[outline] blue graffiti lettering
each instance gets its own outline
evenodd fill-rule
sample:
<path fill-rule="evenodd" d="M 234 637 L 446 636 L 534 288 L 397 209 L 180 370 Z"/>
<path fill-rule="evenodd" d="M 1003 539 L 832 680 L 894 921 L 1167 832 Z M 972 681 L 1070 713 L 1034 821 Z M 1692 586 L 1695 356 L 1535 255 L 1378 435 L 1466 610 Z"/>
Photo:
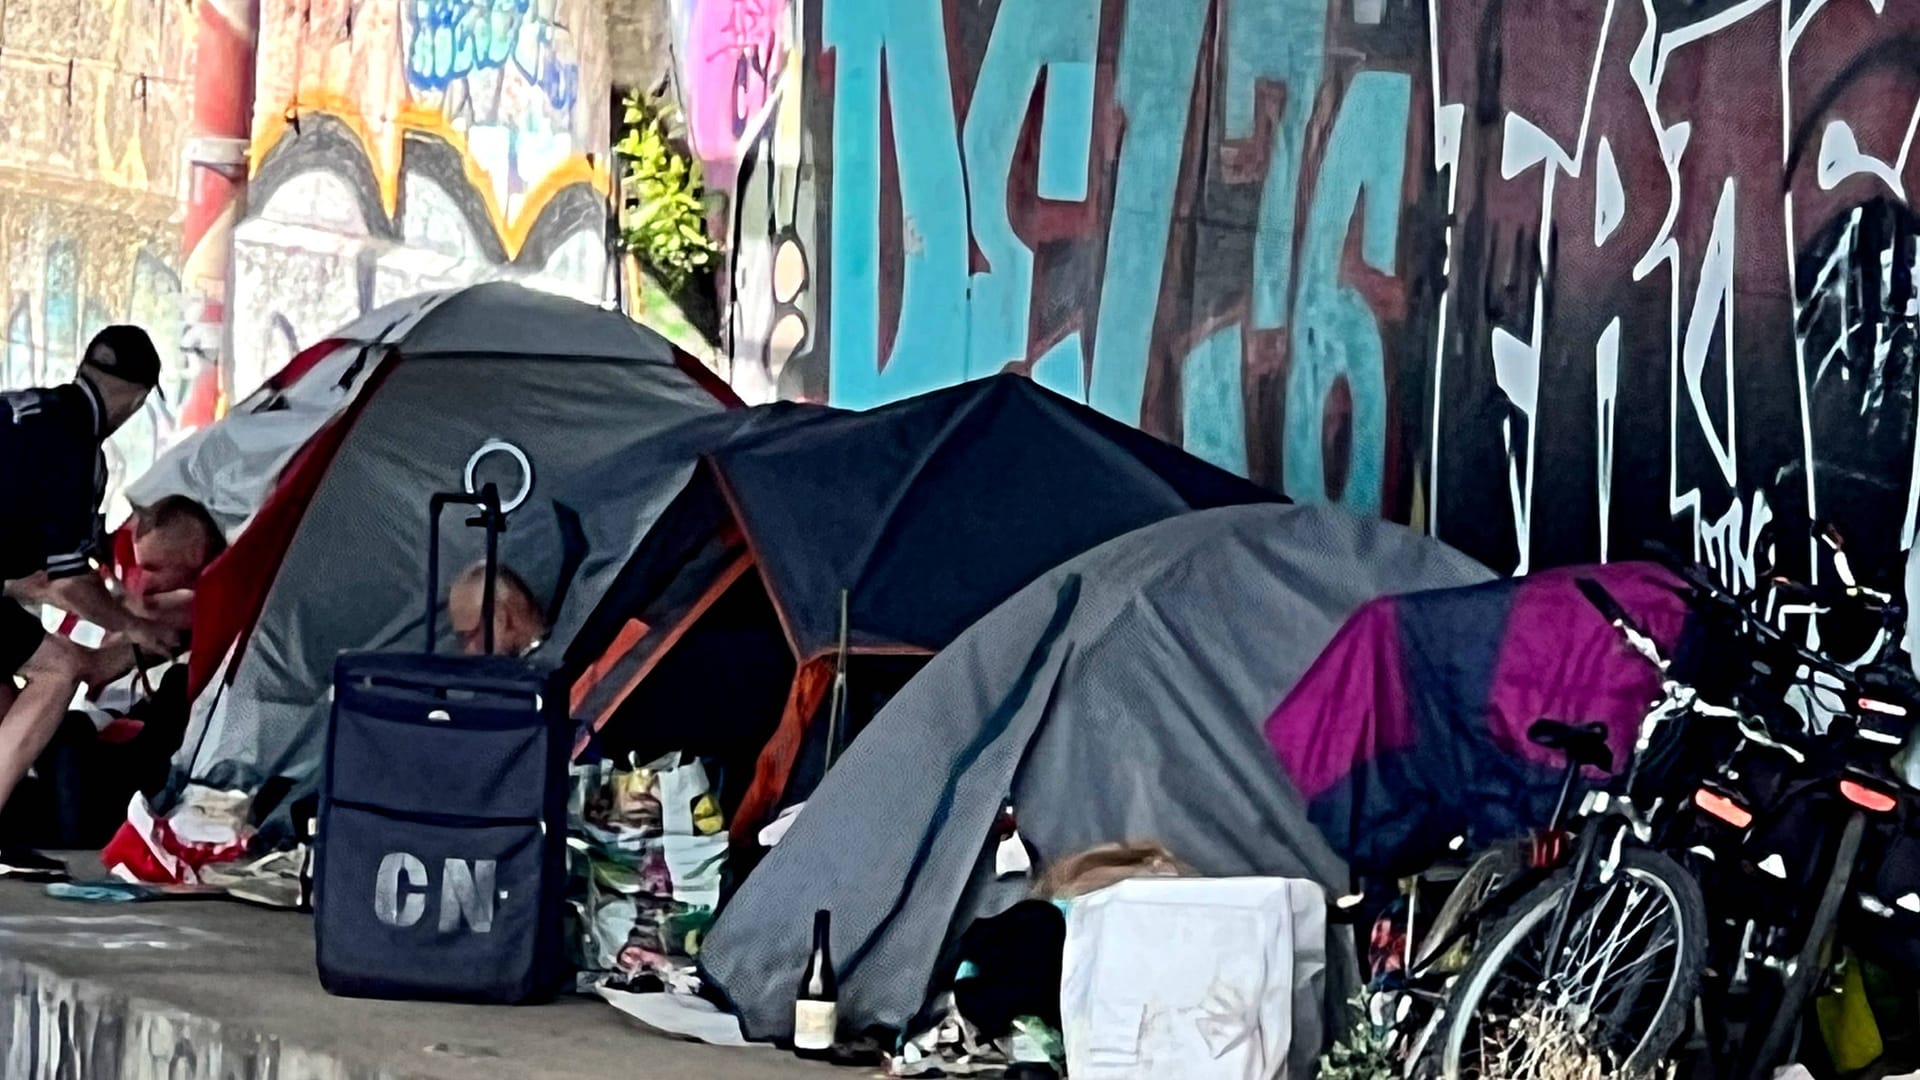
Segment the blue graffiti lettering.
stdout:
<path fill-rule="evenodd" d="M 1036 192 L 1039 198 L 1060 201 L 1081 201 L 1087 197 L 1095 101 L 1095 64 L 1077 60 L 1055 60 L 1048 65 Z M 1090 28 L 1088 43 L 1090 50 L 1098 31 L 1096 26 Z"/>
<path fill-rule="evenodd" d="M 1119 155 L 1089 402 L 1104 413 L 1136 425 L 1141 418 L 1152 333 L 1157 312 L 1200 45 L 1212 0 L 1164 0 L 1154 4 L 1136 3 L 1127 5 L 1115 95 L 1128 120 Z"/>
<path fill-rule="evenodd" d="M 1257 227 L 1252 284 L 1252 321 L 1255 328 L 1270 329 L 1284 325 L 1293 287 L 1291 270 L 1299 176 L 1309 116 L 1322 74 L 1326 20 L 1323 0 L 1271 0 L 1259 3 L 1232 3 L 1228 9 L 1224 135 L 1231 140 L 1249 139 L 1255 132 L 1258 81 L 1269 80 L 1285 87 L 1283 111 L 1273 136 Z"/>
<path fill-rule="evenodd" d="M 1237 324 L 1215 332 L 1192 351 L 1182 369 L 1184 445 L 1192 454 L 1241 475 L 1247 475 L 1249 464 L 1246 440 L 1243 391 L 1242 330 Z"/>
<path fill-rule="evenodd" d="M 555 110 L 568 110 L 577 102 L 580 77 L 578 64 L 560 61 L 556 52 L 556 28 L 544 17 L 524 21 L 513 52 L 514 63 L 524 78 L 538 89 Z"/>
<path fill-rule="evenodd" d="M 832 290 L 835 307 L 830 393 L 834 403 L 860 409 L 950 385 L 965 376 L 968 237 L 964 183 L 950 89 L 942 74 L 949 68 L 940 0 L 841 0 L 826 5 L 822 41 L 838 55 L 833 131 Z M 896 349 L 885 359 L 880 354 L 880 290 L 881 72 L 887 71 L 905 238 Z"/>
<path fill-rule="evenodd" d="M 1083 403 L 1087 397 L 1084 348 L 1081 335 L 1075 331 L 1046 352 L 1031 368 L 1031 377 L 1044 387 Z"/>
<path fill-rule="evenodd" d="M 1395 257 L 1412 79 L 1404 73 L 1364 71 L 1353 79 L 1334 125 L 1307 222 L 1300 284 L 1291 336 L 1292 357 L 1284 417 L 1284 490 L 1303 503 L 1327 501 L 1322 433 L 1324 404 L 1337 379 L 1345 378 L 1352 397 L 1350 460 L 1340 502 L 1352 510 L 1379 513 L 1382 498 L 1386 417 L 1384 351 L 1375 316 L 1357 292 L 1339 281 L 1342 252 L 1356 206 L 1362 215 L 1361 256 L 1371 268 L 1391 272 Z"/>
<path fill-rule="evenodd" d="M 1041 117 L 1041 184 L 1060 190 L 1087 189 L 1087 149 L 1092 139 L 1092 60 L 1100 32 L 1099 0 L 1006 0 L 995 22 L 963 134 L 974 237 L 990 269 L 973 276 L 969 377 L 988 375 L 1027 355 L 1027 308 L 1033 294 L 1033 252 L 1016 236 L 1006 201 L 1006 178 L 1014 167 L 1014 151 L 1037 78 L 1046 70 L 1046 96 Z"/>
<path fill-rule="evenodd" d="M 1103 25 L 1101 0 L 1001 0 L 961 119 L 955 116 L 942 0 L 822 0 L 822 46 L 834 54 L 830 272 L 834 302 L 828 388 L 834 404 L 865 408 L 1029 362 L 1033 378 L 1127 423 L 1142 423 L 1174 230 L 1206 230 L 1177 202 L 1197 78 L 1219 79 L 1220 141 L 1245 144 L 1272 126 L 1264 173 L 1226 179 L 1262 185 L 1244 324 L 1219 329 L 1186 356 L 1179 374 L 1182 430 L 1189 450 L 1241 474 L 1258 473 L 1248 455 L 1244 351 L 1248 331 L 1285 328 L 1290 356 L 1280 476 L 1289 492 L 1310 502 L 1336 497 L 1357 509 L 1378 510 L 1383 496 L 1386 417 L 1384 347 L 1372 309 L 1339 273 L 1348 230 L 1359 213 L 1364 262 L 1383 273 L 1393 272 L 1412 80 L 1402 72 L 1364 71 L 1353 77 L 1333 124 L 1319 177 L 1303 176 L 1307 130 L 1326 67 L 1325 12 L 1317 0 L 1228 5 L 1221 10 L 1219 51 L 1200 48 L 1217 7 L 1209 0 L 1175 0 L 1122 6 L 1118 25 Z M 1091 337 L 1073 334 L 1031 358 L 1037 255 L 1016 228 L 1010 177 L 1033 168 L 1037 197 L 1058 202 L 1085 201 L 1094 170 L 1111 170 L 1111 209 L 1095 279 L 1074 300 L 1099 315 Z M 891 115 L 902 220 L 898 252 L 882 251 L 882 115 Z M 1094 145 L 1102 31 L 1119 34 L 1110 104 L 1124 121 L 1117 147 Z M 1323 418 L 1330 395 L 1343 384 L 1353 398 L 1348 460 L 1329 471 Z M 897 295 L 900 308 L 889 339 L 884 298 Z M 1044 86 L 1036 130 L 1027 128 L 1036 85 Z M 1023 133 L 1038 136 L 1029 159 L 1019 147 Z M 1278 116 L 1262 117 L 1263 100 L 1278 103 Z M 1329 472 L 1346 478 L 1330 492 Z"/>
<path fill-rule="evenodd" d="M 412 0 L 406 73 L 411 85 L 425 90 L 442 90 L 478 71 L 502 69 L 511 59 L 526 80 L 536 86 L 555 109 L 570 109 L 578 98 L 579 66 L 555 57 L 555 30 L 551 21 L 532 11 L 532 0 Z"/>
<path fill-rule="evenodd" d="M 1047 85 L 1041 129 L 1040 176 L 1041 188 L 1080 194 L 1055 197 L 1084 197 L 1092 127 L 1093 67 L 1099 28 L 1100 4 L 1095 0 L 1006 0 L 998 15 L 963 132 L 973 237 L 990 269 L 972 277 L 968 377 L 985 377 L 1026 356 L 1034 255 L 1013 230 L 1007 202 L 1008 183 L 1019 135 L 1037 79 L 1044 68 Z"/>

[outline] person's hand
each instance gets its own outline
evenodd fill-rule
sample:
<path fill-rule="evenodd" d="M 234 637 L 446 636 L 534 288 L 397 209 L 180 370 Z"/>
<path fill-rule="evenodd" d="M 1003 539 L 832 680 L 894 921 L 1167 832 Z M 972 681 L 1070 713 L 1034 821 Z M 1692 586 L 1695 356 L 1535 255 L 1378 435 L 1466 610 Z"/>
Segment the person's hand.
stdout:
<path fill-rule="evenodd" d="M 171 658 L 181 649 L 183 636 L 180 632 L 159 622 L 142 618 L 136 618 L 127 624 L 121 632 L 125 641 L 141 652 L 157 659 Z"/>
<path fill-rule="evenodd" d="M 4 594 L 10 598 L 30 604 L 43 602 L 49 594 L 50 579 L 43 569 L 27 577 L 9 580 L 4 585 Z"/>
<path fill-rule="evenodd" d="M 126 640 L 118 634 L 110 634 L 98 648 L 83 650 L 81 681 L 86 686 L 89 699 L 96 699 L 102 690 L 135 669 L 135 653 Z"/>
<path fill-rule="evenodd" d="M 192 629 L 194 592 L 189 588 L 149 594 L 138 598 L 138 607 L 134 609 L 137 615 L 154 620 L 184 634 Z"/>

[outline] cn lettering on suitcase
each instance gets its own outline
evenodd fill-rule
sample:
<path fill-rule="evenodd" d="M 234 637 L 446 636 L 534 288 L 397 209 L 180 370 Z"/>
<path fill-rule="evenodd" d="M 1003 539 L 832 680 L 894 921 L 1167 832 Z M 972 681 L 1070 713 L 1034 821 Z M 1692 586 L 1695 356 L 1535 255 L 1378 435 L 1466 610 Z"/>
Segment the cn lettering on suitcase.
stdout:
<path fill-rule="evenodd" d="M 470 860 L 447 858 L 443 863 L 439 889 L 438 932 L 453 933 L 464 922 L 476 934 L 490 933 L 494 918 L 496 861 L 490 859 Z M 380 922 L 400 929 L 417 925 L 425 913 L 428 895 L 432 888 L 425 863 L 418 857 L 405 852 L 391 852 L 382 859 L 377 872 L 373 900 L 374 915 Z"/>

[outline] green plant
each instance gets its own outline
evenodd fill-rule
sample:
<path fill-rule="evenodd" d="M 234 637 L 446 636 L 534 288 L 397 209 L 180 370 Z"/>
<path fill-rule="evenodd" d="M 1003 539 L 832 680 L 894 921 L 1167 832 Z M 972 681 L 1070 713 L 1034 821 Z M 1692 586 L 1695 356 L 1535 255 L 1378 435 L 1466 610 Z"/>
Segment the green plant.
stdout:
<path fill-rule="evenodd" d="M 1369 1019 L 1366 996 L 1364 992 L 1349 1002 L 1349 1030 L 1319 1058 L 1318 1080 L 1396 1080 L 1399 1074 L 1386 1042 L 1386 1033 L 1375 1026 Z"/>
<path fill-rule="evenodd" d="M 670 105 L 631 94 L 624 103 L 623 133 L 614 151 L 622 163 L 621 190 L 622 196 L 621 235 L 625 248 L 637 256 L 670 293 L 678 294 L 711 266 L 719 248 L 704 229 L 702 185 L 698 164 L 677 148 L 669 132 Z"/>
<path fill-rule="evenodd" d="M 1628 1071 L 1615 1064 L 1613 1056 L 1592 1047 L 1583 1034 L 1567 1021 L 1565 1008 L 1556 1004 L 1531 1009 L 1506 1022 L 1486 1024 L 1481 1060 L 1481 1075 L 1488 1080 L 1673 1080 L 1678 1069 L 1671 1063 L 1651 1072 Z"/>

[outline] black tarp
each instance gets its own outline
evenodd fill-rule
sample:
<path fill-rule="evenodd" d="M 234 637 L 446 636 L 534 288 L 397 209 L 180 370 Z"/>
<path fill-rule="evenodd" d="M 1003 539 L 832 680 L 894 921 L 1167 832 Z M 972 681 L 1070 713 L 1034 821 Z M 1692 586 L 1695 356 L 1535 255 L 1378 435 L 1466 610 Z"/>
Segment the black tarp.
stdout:
<path fill-rule="evenodd" d="M 731 439 L 705 457 L 693 478 L 647 537 L 577 639 L 572 661 L 581 669 L 599 663 L 576 698 L 576 714 L 605 726 L 605 746 L 635 753 L 671 749 L 685 727 L 720 724 L 751 760 L 779 727 L 783 758 L 772 771 L 773 797 L 783 791 L 836 650 L 841 592 L 849 594 L 850 680 L 859 683 L 862 663 L 890 669 L 874 677 L 896 685 L 905 678 L 886 657 L 931 654 L 1042 573 L 1108 539 L 1196 509 L 1282 501 L 1280 496 L 1018 376 L 1005 374 L 859 413 L 794 403 L 756 409 Z M 716 628 L 702 625 L 715 610 L 729 614 L 725 634 L 784 638 L 786 663 L 730 662 L 733 655 L 765 657 L 766 648 L 715 649 Z M 724 682 L 728 699 L 780 697 L 790 717 L 717 715 L 710 708 Z M 732 593 L 736 588 L 764 589 L 774 620 L 742 623 L 751 608 Z M 800 763 L 798 773 L 817 776 L 819 765 Z"/>
<path fill-rule="evenodd" d="M 835 647 L 839 592 L 850 589 L 852 641 L 856 648 L 908 645 L 937 650 L 1040 573 L 1112 537 L 1189 510 L 1272 501 L 1280 497 L 1169 444 L 1014 375 L 1001 375 L 867 412 L 791 427 L 731 443 L 712 457 L 803 660 Z"/>

